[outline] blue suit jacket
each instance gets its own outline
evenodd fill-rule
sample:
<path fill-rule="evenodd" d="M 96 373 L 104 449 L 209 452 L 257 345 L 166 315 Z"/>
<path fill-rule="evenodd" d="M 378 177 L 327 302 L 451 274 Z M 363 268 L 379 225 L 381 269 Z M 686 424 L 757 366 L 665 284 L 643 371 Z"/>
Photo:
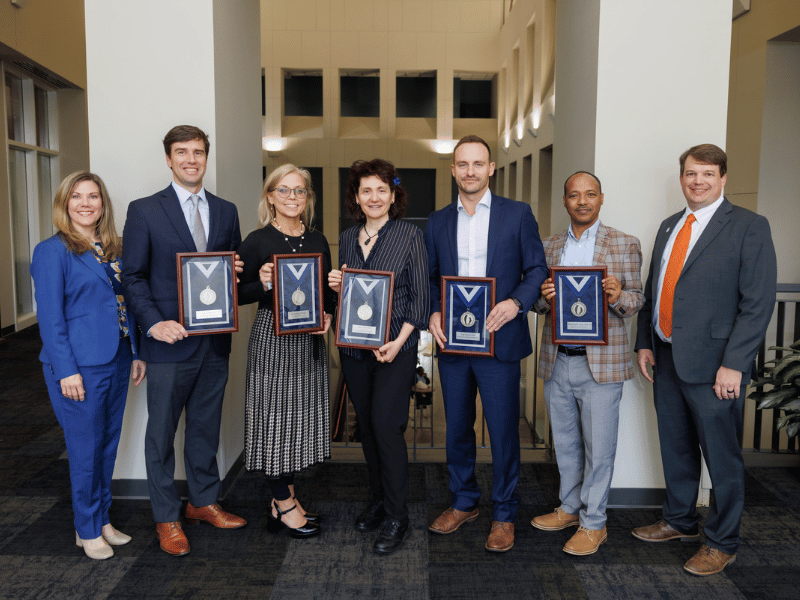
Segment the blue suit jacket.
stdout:
<path fill-rule="evenodd" d="M 78 366 L 95 366 L 109 363 L 117 353 L 120 338 L 119 319 L 116 297 L 106 272 L 91 252 L 76 255 L 69 251 L 60 237 L 56 235 L 38 244 L 35 248 L 31 265 L 31 273 L 34 279 L 37 314 L 43 346 L 39 359 L 50 366 L 57 380 L 79 373 Z M 128 309 L 128 322 L 134 358 L 138 358 L 135 332 L 136 324 L 133 316 Z"/>
<path fill-rule="evenodd" d="M 681 380 L 692 384 L 713 383 L 720 366 L 741 371 L 747 375 L 751 373 L 755 357 L 774 310 L 777 274 L 776 256 L 767 219 L 724 199 L 687 257 L 674 293 L 672 343 L 675 368 Z M 662 256 L 671 232 L 685 211 L 680 211 L 662 223 L 656 238 L 645 290 L 645 303 L 638 316 L 638 329 L 635 349 L 654 349 L 653 340 L 657 335 L 653 326 L 654 302 L 660 276 Z"/>
<path fill-rule="evenodd" d="M 134 201 L 129 205 L 123 236 L 123 284 L 128 308 L 133 312 L 142 331 L 140 352 L 143 360 L 156 363 L 184 361 L 195 352 L 201 341 L 200 336 L 191 336 L 173 344 L 158 341 L 146 335 L 150 328 L 158 322 L 179 319 L 176 254 L 197 250 L 173 186 L 169 187 L 149 197 Z M 235 205 L 205 191 L 209 206 L 209 230 L 207 251 L 236 251 L 241 241 L 238 213 Z M 231 334 L 211 334 L 212 347 L 219 356 L 227 356 L 231 351 Z"/>
<path fill-rule="evenodd" d="M 495 358 L 505 362 L 519 361 L 533 352 L 526 316 L 539 295 L 541 285 L 548 275 L 545 256 L 536 221 L 529 205 L 492 194 L 488 239 L 486 276 L 496 278 L 496 302 L 515 296 L 522 304 L 522 312 L 495 333 Z M 425 239 L 428 253 L 431 297 L 431 313 L 441 312 L 441 276 L 458 276 L 457 225 L 457 202 L 453 203 L 431 214 L 425 232 Z"/>

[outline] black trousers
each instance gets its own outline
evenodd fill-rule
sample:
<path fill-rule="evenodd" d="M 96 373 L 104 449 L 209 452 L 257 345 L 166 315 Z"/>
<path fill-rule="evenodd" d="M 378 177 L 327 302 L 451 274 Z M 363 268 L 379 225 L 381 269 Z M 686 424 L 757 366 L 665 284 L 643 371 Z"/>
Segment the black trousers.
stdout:
<path fill-rule="evenodd" d="M 655 348 L 654 393 L 662 460 L 666 485 L 666 498 L 663 506 L 664 520 L 681 533 L 696 533 L 701 516 L 696 507 L 701 471 L 701 448 L 706 461 L 713 486 L 714 498 L 704 523 L 704 531 L 708 545 L 729 554 L 735 554 L 740 542 L 739 533 L 744 504 L 744 470 L 741 443 L 746 382 L 743 378 L 739 398 L 718 400 L 712 388 L 713 383 L 692 384 L 681 381 L 675 370 L 671 345 L 658 340 Z"/>
<path fill-rule="evenodd" d="M 348 392 L 355 408 L 360 427 L 362 448 L 368 468 L 370 490 L 376 499 L 383 499 L 386 513 L 399 521 L 408 518 L 407 500 L 409 485 L 407 448 L 404 435 L 407 426 L 409 405 L 416 364 L 416 354 L 413 348 L 399 353 L 392 363 L 379 363 L 371 352 L 362 359 L 356 359 L 341 353 L 342 368 Z"/>

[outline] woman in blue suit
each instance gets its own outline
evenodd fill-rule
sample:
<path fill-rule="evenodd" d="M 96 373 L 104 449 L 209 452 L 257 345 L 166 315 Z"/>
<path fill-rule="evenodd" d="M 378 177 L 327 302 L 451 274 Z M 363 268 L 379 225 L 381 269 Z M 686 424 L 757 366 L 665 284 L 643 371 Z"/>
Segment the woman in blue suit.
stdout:
<path fill-rule="evenodd" d="M 35 289 L 37 313 L 43 346 L 40 357 L 49 394 L 56 416 L 64 432 L 69 460 L 76 542 L 91 559 L 105 559 L 114 555 L 111 546 L 127 544 L 131 538 L 115 529 L 109 522 L 110 487 L 120 434 L 130 375 L 137 386 L 145 376 L 145 363 L 136 359 L 135 324 L 122 296 L 120 259 L 121 241 L 116 232 L 111 204 L 105 186 L 99 176 L 81 170 L 62 180 L 54 200 L 52 221 L 59 233 L 35 246 L 31 268 Z"/>

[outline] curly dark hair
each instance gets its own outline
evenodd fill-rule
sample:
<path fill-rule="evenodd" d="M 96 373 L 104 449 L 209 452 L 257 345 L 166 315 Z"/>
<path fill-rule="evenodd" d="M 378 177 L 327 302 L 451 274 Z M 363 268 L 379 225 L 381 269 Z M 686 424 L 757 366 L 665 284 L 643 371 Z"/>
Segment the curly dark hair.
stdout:
<path fill-rule="evenodd" d="M 370 161 L 358 160 L 351 165 L 347 188 L 345 205 L 352 219 L 363 225 L 366 221 L 366 216 L 358 203 L 358 195 L 361 179 L 373 176 L 378 178 L 389 186 L 390 191 L 394 193 L 394 202 L 389 208 L 389 219 L 399 219 L 403 217 L 407 205 L 408 197 L 395 168 L 392 163 L 378 157 Z"/>

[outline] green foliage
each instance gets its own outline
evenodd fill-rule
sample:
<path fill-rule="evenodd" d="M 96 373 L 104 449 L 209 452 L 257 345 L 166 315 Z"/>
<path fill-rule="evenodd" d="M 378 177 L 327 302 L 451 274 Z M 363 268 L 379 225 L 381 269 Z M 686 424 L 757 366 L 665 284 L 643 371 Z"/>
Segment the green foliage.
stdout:
<path fill-rule="evenodd" d="M 782 351 L 782 358 L 776 358 L 766 362 L 760 378 L 751 384 L 752 392 L 748 397 L 756 401 L 758 409 L 777 409 L 783 411 L 783 415 L 778 419 L 778 428 L 784 428 L 789 437 L 797 436 L 800 431 L 800 339 L 787 347 L 770 346 L 769 351 Z"/>

